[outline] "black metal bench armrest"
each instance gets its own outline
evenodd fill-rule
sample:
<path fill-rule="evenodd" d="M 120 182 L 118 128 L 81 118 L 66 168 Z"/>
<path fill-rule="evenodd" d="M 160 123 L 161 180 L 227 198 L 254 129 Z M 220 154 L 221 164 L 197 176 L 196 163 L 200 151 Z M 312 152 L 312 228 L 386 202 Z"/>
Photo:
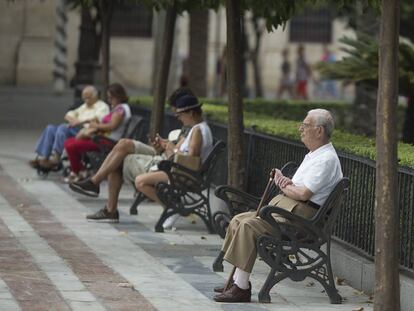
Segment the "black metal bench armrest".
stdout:
<path fill-rule="evenodd" d="M 265 206 L 260 210 L 259 215 L 262 219 L 266 221 L 279 231 L 279 229 L 282 233 L 282 235 L 290 235 L 286 232 L 290 231 L 292 233 L 292 228 L 295 228 L 296 232 L 296 237 L 301 237 L 310 241 L 317 242 L 323 244 L 326 240 L 325 234 L 321 229 L 314 225 L 312 221 L 292 213 L 284 209 L 274 206 Z M 286 222 L 277 222 L 272 214 L 276 214 L 286 219 Z"/>
<path fill-rule="evenodd" d="M 199 171 L 195 171 L 188 168 L 184 166 L 169 160 L 163 160 L 159 162 L 158 165 L 159 170 L 166 172 L 167 174 L 172 173 L 174 168 L 187 174 L 188 174 L 194 178 L 197 179 L 200 177 Z"/>
<path fill-rule="evenodd" d="M 227 185 L 223 185 L 216 188 L 215 193 L 216 196 L 221 199 L 225 202 L 232 217 L 237 213 L 244 212 L 251 210 L 257 209 L 257 207 L 260 202 L 260 197 L 255 196 Z M 240 206 L 240 205 L 244 207 L 243 209 L 239 208 L 235 208 L 235 205 Z"/>
<path fill-rule="evenodd" d="M 188 168 L 184 166 L 169 160 L 164 160 L 160 162 L 159 161 L 158 166 L 159 170 L 164 171 L 168 175 L 170 184 L 173 186 L 178 188 L 184 191 L 188 190 L 189 191 L 199 190 L 201 191 L 203 187 L 202 183 L 203 181 L 200 175 L 199 171 L 195 171 Z"/>

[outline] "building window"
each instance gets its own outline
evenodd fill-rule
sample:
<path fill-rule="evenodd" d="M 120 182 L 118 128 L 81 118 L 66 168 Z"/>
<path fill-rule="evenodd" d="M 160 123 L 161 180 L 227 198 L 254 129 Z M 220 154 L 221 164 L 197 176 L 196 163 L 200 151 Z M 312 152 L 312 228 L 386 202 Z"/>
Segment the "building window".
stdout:
<path fill-rule="evenodd" d="M 299 42 L 322 43 L 331 43 L 332 37 L 332 25 L 333 15 L 331 10 L 327 8 L 321 8 L 323 9 L 316 10 L 306 9 L 303 13 L 292 18 L 290 23 L 290 27 L 289 38 L 290 42 Z"/>
<path fill-rule="evenodd" d="M 152 11 L 143 5 L 136 4 L 130 3 L 131 4 L 125 3 L 124 4 L 115 6 L 111 23 L 111 36 L 130 37 L 145 37 L 149 38 L 152 37 L 152 19 L 153 15 Z"/>

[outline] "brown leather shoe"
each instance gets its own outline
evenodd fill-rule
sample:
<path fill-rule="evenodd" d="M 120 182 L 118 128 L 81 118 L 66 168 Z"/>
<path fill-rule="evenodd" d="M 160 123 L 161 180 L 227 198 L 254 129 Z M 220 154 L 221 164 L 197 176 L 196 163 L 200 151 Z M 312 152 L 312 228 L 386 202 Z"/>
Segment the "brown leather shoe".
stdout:
<path fill-rule="evenodd" d="M 221 293 L 224 291 L 224 287 L 227 284 L 222 285 L 224 286 L 219 286 L 213 288 L 214 292 Z M 234 280 L 232 280 L 229 285 L 230 288 L 234 283 Z M 251 284 L 249 280 L 249 289 L 251 289 Z"/>
<path fill-rule="evenodd" d="M 221 293 L 224 291 L 224 287 L 226 286 L 226 282 L 224 285 L 220 286 L 214 287 L 214 292 Z M 229 287 L 230 287 L 234 284 L 234 280 L 233 280 L 229 283 Z"/>
<path fill-rule="evenodd" d="M 57 168 L 59 164 L 58 162 L 52 161 L 48 159 L 42 159 L 38 161 L 39 168 L 40 167 L 46 169 L 57 169 Z"/>
<path fill-rule="evenodd" d="M 237 303 L 240 302 L 251 302 L 251 286 L 250 288 L 245 290 L 241 289 L 235 284 L 233 284 L 229 289 L 222 293 L 215 296 L 214 297 L 213 299 L 217 302 Z"/>
<path fill-rule="evenodd" d="M 37 158 L 33 160 L 30 160 L 28 163 L 32 168 L 37 169 L 39 165 L 38 161 L 39 161 Z"/>

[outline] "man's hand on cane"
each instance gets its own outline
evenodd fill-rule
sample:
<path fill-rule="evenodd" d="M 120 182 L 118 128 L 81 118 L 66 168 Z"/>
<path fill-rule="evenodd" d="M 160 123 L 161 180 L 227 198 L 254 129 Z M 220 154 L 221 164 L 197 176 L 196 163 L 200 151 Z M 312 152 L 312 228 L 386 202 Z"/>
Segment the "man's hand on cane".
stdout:
<path fill-rule="evenodd" d="M 287 177 L 283 176 L 283 175 L 279 169 L 275 169 L 275 174 L 274 181 L 277 186 L 282 189 L 286 187 L 288 185 L 292 184 L 292 180 Z"/>

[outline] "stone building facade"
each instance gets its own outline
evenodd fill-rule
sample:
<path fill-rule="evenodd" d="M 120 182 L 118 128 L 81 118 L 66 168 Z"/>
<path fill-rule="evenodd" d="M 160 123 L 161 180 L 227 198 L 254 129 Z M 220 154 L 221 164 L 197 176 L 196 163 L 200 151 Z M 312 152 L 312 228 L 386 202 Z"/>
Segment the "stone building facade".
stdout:
<path fill-rule="evenodd" d="M 56 11 L 57 1 L 51 0 L 15 0 L 15 1 L 0 1 L 0 85 L 37 86 L 47 87 L 53 84 L 53 76 L 54 42 L 56 34 Z M 153 13 L 151 24 L 151 34 L 144 36 L 125 36 L 121 34 L 113 34 L 111 41 L 111 81 L 118 81 L 129 87 L 148 92 L 151 88 L 153 68 L 157 62 L 155 48 L 160 31 L 158 26 L 161 19 L 159 14 Z M 290 60 L 293 66 L 295 58 L 295 53 L 298 43 L 292 41 L 292 22 L 284 30 L 279 29 L 271 33 L 265 33 L 262 42 L 260 60 L 263 84 L 267 97 L 274 97 L 280 76 L 281 52 L 283 48 L 290 47 Z M 210 95 L 215 95 L 217 84 L 216 65 L 225 45 L 226 28 L 224 8 L 216 12 L 210 11 L 208 51 L 208 87 Z M 178 85 L 182 62 L 188 53 L 188 15 L 184 14 L 177 19 L 176 34 L 171 69 L 170 90 Z M 71 10 L 66 12 L 67 20 L 66 26 L 67 40 L 67 80 L 72 79 L 75 73 L 75 67 L 79 37 L 80 17 L 79 11 Z M 351 31 L 345 30 L 344 23 L 338 20 L 333 20 L 330 25 L 330 42 L 326 42 L 334 53 L 340 58 L 338 39 L 346 34 L 352 35 Z M 308 62 L 313 64 L 321 58 L 323 42 L 316 39 L 313 43 L 305 42 Z M 254 84 L 251 66 L 248 64 L 248 86 L 252 89 Z"/>

